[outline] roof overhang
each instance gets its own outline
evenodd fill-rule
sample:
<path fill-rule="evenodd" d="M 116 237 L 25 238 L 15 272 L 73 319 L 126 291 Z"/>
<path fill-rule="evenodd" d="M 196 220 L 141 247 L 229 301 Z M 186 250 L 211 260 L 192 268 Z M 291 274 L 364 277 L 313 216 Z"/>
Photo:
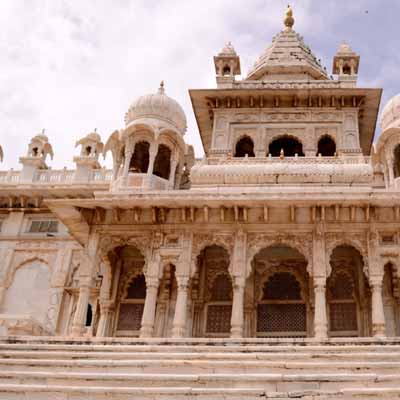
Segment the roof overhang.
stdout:
<path fill-rule="evenodd" d="M 276 187 L 258 187 L 253 190 L 246 189 L 246 193 L 234 193 L 218 190 L 212 191 L 208 187 L 207 191 L 185 190 L 162 191 L 116 196 L 111 193 L 104 193 L 104 197 L 100 197 L 98 193 L 94 199 L 50 199 L 45 201 L 46 205 L 63 223 L 68 229 L 71 235 L 82 245 L 87 244 L 90 228 L 94 223 L 96 209 L 103 210 L 119 210 L 150 209 L 154 207 L 175 209 L 191 207 L 201 209 L 205 207 L 214 208 L 227 208 L 236 206 L 252 208 L 259 207 L 285 207 L 296 204 L 296 207 L 321 205 L 330 206 L 338 204 L 344 207 L 349 206 L 371 206 L 392 207 L 400 205 L 400 191 L 374 190 L 368 187 L 359 187 L 355 193 L 353 186 L 332 188 L 328 191 L 321 191 L 321 187 L 304 187 L 301 195 L 296 188 L 284 187 Z"/>

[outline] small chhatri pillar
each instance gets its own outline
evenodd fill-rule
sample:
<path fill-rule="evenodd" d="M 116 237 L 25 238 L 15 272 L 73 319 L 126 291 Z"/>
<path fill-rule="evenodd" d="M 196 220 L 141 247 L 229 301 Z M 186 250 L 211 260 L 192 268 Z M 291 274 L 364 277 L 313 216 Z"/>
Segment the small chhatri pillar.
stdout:
<path fill-rule="evenodd" d="M 28 151 L 26 156 L 20 157 L 19 161 L 23 166 L 21 173 L 21 182 L 32 182 L 36 176 L 37 170 L 44 169 L 48 169 L 48 166 L 46 164 L 46 159 L 49 154 L 52 160 L 53 159 L 54 153 L 51 145 L 49 142 L 48 138 L 44 133 L 44 128 L 41 133 L 33 137 L 28 147 Z"/>
<path fill-rule="evenodd" d="M 348 87 L 355 87 L 357 82 L 358 73 L 360 58 L 358 54 L 353 51 L 349 44 L 342 42 L 339 47 L 333 61 L 333 74 L 338 76 L 338 80 L 348 84 Z"/>
<path fill-rule="evenodd" d="M 217 83 L 218 88 L 226 88 L 231 87 L 236 75 L 241 75 L 240 59 L 235 50 L 231 42 L 228 42 L 217 56 L 214 56 L 214 61 L 216 73 L 216 77 Z"/>
<path fill-rule="evenodd" d="M 76 170 L 74 180 L 79 181 L 88 181 L 90 178 L 90 173 L 92 170 L 101 168 L 98 160 L 100 155 L 103 151 L 104 146 L 101 140 L 100 136 L 95 129 L 92 133 L 90 133 L 83 138 L 76 142 L 75 147 L 81 146 L 81 151 L 79 156 L 74 157 L 74 161 L 77 167 Z"/>

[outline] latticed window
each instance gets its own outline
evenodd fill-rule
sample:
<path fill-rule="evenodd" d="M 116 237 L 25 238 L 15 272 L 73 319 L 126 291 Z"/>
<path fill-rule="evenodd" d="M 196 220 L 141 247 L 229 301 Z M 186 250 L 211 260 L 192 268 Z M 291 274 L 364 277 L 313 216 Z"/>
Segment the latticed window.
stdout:
<path fill-rule="evenodd" d="M 144 303 L 146 295 L 146 284 L 144 275 L 142 274 L 135 277 L 128 286 L 125 298 L 121 300 L 121 303 L 119 309 L 119 314 L 117 327 L 117 331 L 139 331 L 141 327 L 141 323 L 144 307 Z"/>
<path fill-rule="evenodd" d="M 210 301 L 207 307 L 207 311 L 206 332 L 216 334 L 225 334 L 230 332 L 230 327 L 232 307 L 231 300 L 232 302 L 232 283 L 228 274 L 223 273 L 216 276 L 211 286 Z"/>
<path fill-rule="evenodd" d="M 265 284 L 263 290 L 262 301 L 258 304 L 257 311 L 257 331 L 259 335 L 276 336 L 304 336 L 306 331 L 306 305 L 301 294 L 301 287 L 295 276 L 288 272 L 278 272 L 271 276 Z"/>
<path fill-rule="evenodd" d="M 354 282 L 352 276 L 344 272 L 338 272 L 332 274 L 328 286 L 329 294 L 330 331 L 338 333 L 343 332 L 349 333 L 357 331 L 357 307 L 354 295 Z"/>

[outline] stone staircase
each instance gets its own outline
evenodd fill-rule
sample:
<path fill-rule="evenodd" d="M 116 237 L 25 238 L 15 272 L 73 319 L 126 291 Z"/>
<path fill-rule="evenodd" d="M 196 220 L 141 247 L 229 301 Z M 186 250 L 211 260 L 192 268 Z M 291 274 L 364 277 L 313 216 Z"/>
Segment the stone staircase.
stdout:
<path fill-rule="evenodd" d="M 400 399 L 400 339 L 375 340 L 371 339 L 332 339 L 323 343 L 308 339 L 145 339 L 72 339 L 48 337 L 2 337 L 0 341 L 0 399 L 15 400 L 59 400 L 152 399 L 156 400 L 194 399 L 199 400 L 240 399 L 253 400 L 262 398 L 315 400 L 354 399 Z"/>

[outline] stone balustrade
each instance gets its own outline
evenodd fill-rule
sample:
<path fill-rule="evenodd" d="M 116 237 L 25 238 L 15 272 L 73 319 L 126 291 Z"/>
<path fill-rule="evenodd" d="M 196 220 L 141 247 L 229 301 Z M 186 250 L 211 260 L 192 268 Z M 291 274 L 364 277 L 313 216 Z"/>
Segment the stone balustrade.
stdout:
<path fill-rule="evenodd" d="M 45 169 L 43 170 L 37 170 L 33 178 L 32 183 L 37 184 L 63 184 L 63 185 L 67 184 L 82 183 L 76 181 L 76 171 L 65 169 L 59 170 Z M 112 171 L 103 168 L 101 169 L 93 169 L 88 175 L 87 182 L 92 184 L 95 183 L 100 183 L 102 184 L 110 182 L 112 178 Z M 0 185 L 16 185 L 21 184 L 21 171 L 8 170 L 10 171 L 0 171 Z"/>

